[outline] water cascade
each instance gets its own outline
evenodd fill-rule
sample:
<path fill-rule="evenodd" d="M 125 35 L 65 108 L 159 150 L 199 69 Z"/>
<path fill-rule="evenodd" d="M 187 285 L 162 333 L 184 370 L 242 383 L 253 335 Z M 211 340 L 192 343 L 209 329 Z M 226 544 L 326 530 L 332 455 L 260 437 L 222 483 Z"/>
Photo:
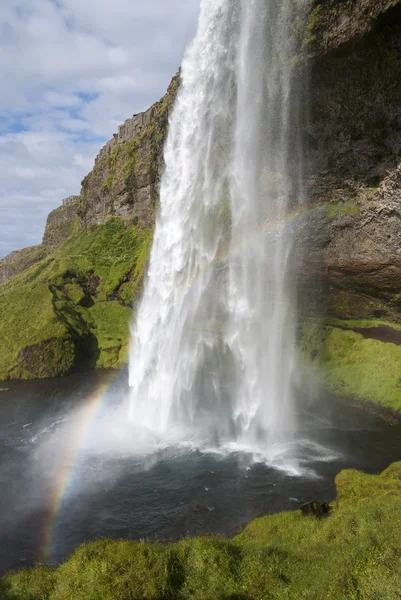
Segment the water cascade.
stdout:
<path fill-rule="evenodd" d="M 160 208 L 144 295 L 133 327 L 130 360 L 131 418 L 138 427 L 163 438 L 206 439 L 215 444 L 236 444 L 248 447 L 264 447 L 293 436 L 297 427 L 294 406 L 294 377 L 296 373 L 295 318 L 296 287 L 291 266 L 293 234 L 286 217 L 304 201 L 301 179 L 302 158 L 298 117 L 299 85 L 292 76 L 294 45 L 291 28 L 294 7 L 303 5 L 303 0 L 202 0 L 197 34 L 182 63 L 182 82 L 172 115 L 165 152 L 165 170 L 161 184 Z"/>

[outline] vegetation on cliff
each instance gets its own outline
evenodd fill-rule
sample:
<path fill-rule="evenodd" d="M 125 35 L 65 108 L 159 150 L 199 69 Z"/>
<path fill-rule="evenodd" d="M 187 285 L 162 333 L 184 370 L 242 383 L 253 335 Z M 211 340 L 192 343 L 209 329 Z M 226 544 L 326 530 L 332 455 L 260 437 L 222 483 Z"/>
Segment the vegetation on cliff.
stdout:
<path fill-rule="evenodd" d="M 79 547 L 64 564 L 54 569 L 41 566 L 6 575 L 0 582 L 0 597 L 4 600 L 269 600 L 353 600 L 393 600 L 400 597 L 401 581 L 401 555 L 399 542 L 401 535 L 401 463 L 395 463 L 377 477 L 350 470 L 341 472 L 336 479 L 337 499 L 329 516 L 323 519 L 303 516 L 300 511 L 277 514 L 256 519 L 232 540 L 214 537 L 190 538 L 168 545 L 139 542 L 101 540 Z"/>
<path fill-rule="evenodd" d="M 376 0 L 372 1 L 350 0 L 309 0 L 308 7 L 308 20 L 307 35 L 303 43 L 310 52 L 318 54 L 324 53 L 328 50 L 336 48 L 352 39 L 354 41 L 375 26 L 377 20 L 381 18 L 387 11 L 400 4 L 400 0 Z"/>
<path fill-rule="evenodd" d="M 172 81 L 165 96 L 144 113 L 134 116 L 119 127 L 119 132 L 106 144 L 97 157 L 94 168 L 83 180 L 78 212 L 82 225 L 86 227 L 103 222 L 108 216 L 117 215 L 132 221 L 141 221 L 147 228 L 154 227 L 156 211 L 158 205 L 161 174 L 164 167 L 163 150 L 168 128 L 168 117 L 179 85 L 180 75 L 176 74 Z"/>
<path fill-rule="evenodd" d="M 353 320 L 343 321 L 336 319 L 321 321 L 310 319 L 304 321 L 302 325 L 301 352 L 307 368 L 313 367 L 315 379 L 324 387 L 338 396 L 360 399 L 397 411 L 401 411 L 401 327 L 397 329 L 381 321 L 361 321 Z"/>
<path fill-rule="evenodd" d="M 111 217 L 106 223 L 83 230 L 78 223 L 75 231 L 68 240 L 41 261 L 0 286 L 0 379 L 53 377 L 64 375 L 79 368 L 95 367 L 119 367 L 124 363 L 128 345 L 129 327 L 132 311 L 140 292 L 151 245 L 152 231 L 138 226 L 126 226 L 121 218 Z"/>

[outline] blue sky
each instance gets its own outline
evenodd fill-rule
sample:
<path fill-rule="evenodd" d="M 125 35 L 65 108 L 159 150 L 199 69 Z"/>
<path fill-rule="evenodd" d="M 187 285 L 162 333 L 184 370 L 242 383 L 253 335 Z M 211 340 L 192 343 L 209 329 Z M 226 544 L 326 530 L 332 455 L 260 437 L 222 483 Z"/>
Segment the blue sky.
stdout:
<path fill-rule="evenodd" d="M 79 193 L 81 180 L 92 168 L 94 159 L 100 148 L 126 118 L 147 108 L 164 94 L 170 80 L 180 65 L 185 48 L 194 33 L 200 0 L 0 0 L 0 223 L 0 258 L 15 249 L 40 243 L 48 213 L 70 195 Z"/>

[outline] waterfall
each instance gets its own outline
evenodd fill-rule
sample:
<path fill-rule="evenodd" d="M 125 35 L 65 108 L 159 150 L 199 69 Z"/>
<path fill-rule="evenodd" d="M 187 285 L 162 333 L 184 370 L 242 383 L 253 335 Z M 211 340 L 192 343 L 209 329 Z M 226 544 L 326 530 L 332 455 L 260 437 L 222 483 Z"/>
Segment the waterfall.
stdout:
<path fill-rule="evenodd" d="M 130 415 L 136 425 L 159 436 L 207 439 L 217 444 L 234 443 L 257 447 L 295 436 L 294 379 L 296 372 L 295 330 L 296 286 L 292 269 L 293 233 L 286 217 L 303 202 L 301 145 L 298 110 L 299 92 L 292 73 L 294 45 L 291 27 L 294 6 L 301 7 L 305 0 L 202 0 L 197 32 L 182 64 L 182 82 L 172 114 L 165 151 L 165 171 L 161 183 L 160 206 L 145 289 L 132 332 L 130 359 Z"/>

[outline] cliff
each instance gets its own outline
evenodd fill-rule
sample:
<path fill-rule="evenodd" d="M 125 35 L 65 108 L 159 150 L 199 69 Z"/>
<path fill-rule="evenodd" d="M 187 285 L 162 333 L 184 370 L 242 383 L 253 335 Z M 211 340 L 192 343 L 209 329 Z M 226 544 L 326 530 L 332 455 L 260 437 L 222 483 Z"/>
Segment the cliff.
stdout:
<path fill-rule="evenodd" d="M 401 358 L 401 85 L 401 0 L 310 0 L 307 15 L 294 12 L 294 27 L 299 37 L 299 55 L 294 65 L 309 82 L 304 100 L 303 124 L 305 176 L 309 199 L 296 222 L 296 249 L 293 268 L 300 285 L 300 318 L 299 337 L 306 369 L 316 370 L 324 385 L 339 394 L 349 395 L 401 409 L 401 395 L 398 368 Z M 42 246 L 15 253 L 0 262 L 0 312 L 0 378 L 62 375 L 81 366 L 121 366 L 126 354 L 129 321 L 141 289 L 143 272 L 148 257 L 158 200 L 168 116 L 180 80 L 177 74 L 164 98 L 144 113 L 128 120 L 99 153 L 92 171 L 83 181 L 80 196 L 69 199 L 49 217 Z M 33 323 L 26 327 L 27 316 Z"/>
<path fill-rule="evenodd" d="M 309 201 L 298 227 L 298 244 L 302 247 L 305 259 L 299 270 L 303 320 L 303 347 L 306 358 L 311 358 L 326 386 L 336 393 L 372 401 L 396 409 L 401 409 L 401 389 L 399 385 L 399 370 L 401 352 L 401 123 L 401 2 L 356 1 L 352 2 L 317 2 L 311 14 L 308 49 L 311 57 L 310 94 L 305 115 L 306 165 Z"/>
<path fill-rule="evenodd" d="M 97 367 L 121 367 L 126 360 L 130 320 L 142 287 L 143 275 L 149 256 L 163 164 L 163 147 L 168 125 L 168 116 L 179 82 L 179 74 L 173 80 L 165 97 L 146 112 L 129 119 L 99 153 L 92 171 L 83 181 L 81 195 L 68 198 L 48 217 L 42 245 L 13 253 L 0 262 L 0 381 L 12 378 L 44 378 L 65 375 L 75 370 Z"/>

